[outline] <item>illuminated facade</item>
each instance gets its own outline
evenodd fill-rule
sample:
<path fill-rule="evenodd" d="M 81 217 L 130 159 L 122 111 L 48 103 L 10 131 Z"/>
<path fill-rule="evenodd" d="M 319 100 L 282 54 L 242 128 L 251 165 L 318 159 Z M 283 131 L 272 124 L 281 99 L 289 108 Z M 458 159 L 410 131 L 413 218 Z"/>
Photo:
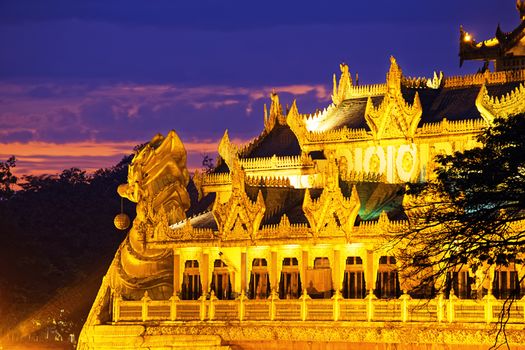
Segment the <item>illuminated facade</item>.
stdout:
<path fill-rule="evenodd" d="M 446 289 L 438 291 L 434 286 L 422 286 L 402 275 L 395 257 L 395 248 L 388 241 L 388 235 L 407 226 L 401 190 L 406 182 L 426 181 L 432 174 L 435 155 L 468 149 L 476 145 L 476 135 L 496 117 L 525 112 L 525 70 L 519 70 L 451 77 L 436 74 L 431 78 L 406 78 L 393 57 L 384 84 L 356 86 L 346 65 L 342 64 L 338 82 L 335 75 L 331 105 L 312 114 L 301 114 L 295 101 L 285 113 L 276 94 L 272 94 L 270 108 L 264 112 L 264 131 L 247 146 L 233 146 L 226 132 L 219 145 L 220 163 L 212 173 L 194 175 L 195 198 L 185 190 L 190 178 L 186 169 L 184 147 L 173 131 L 165 138 L 158 135 L 135 157 L 129 171 L 128 184 L 119 187 L 119 194 L 137 203 L 137 216 L 127 237 L 119 249 L 103 283 L 79 340 L 78 349 L 247 349 L 308 348 L 345 349 L 351 344 L 365 348 L 420 345 L 435 348 L 464 348 L 466 343 L 483 347 L 492 346 L 494 323 L 508 291 L 514 287 L 523 270 L 490 268 L 484 275 L 467 270 L 451 271 Z M 516 302 L 507 326 L 509 342 L 519 347 L 524 343 L 525 303 Z"/>

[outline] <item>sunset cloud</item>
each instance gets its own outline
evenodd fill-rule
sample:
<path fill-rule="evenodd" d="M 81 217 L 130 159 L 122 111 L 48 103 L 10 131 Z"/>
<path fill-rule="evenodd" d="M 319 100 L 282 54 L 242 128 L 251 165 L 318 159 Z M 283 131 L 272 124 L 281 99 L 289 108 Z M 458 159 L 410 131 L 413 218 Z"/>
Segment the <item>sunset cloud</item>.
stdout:
<path fill-rule="evenodd" d="M 81 142 L 65 143 L 35 142 L 22 143 L 18 142 L 8 143 L 0 143 L 0 160 L 4 161 L 14 154 L 17 160 L 16 166 L 13 170 L 17 176 L 28 175 L 57 174 L 68 168 L 77 167 L 90 172 L 100 169 L 114 166 L 124 157 L 133 153 L 133 148 L 148 140 L 136 141 L 108 142 Z M 198 140 L 182 140 L 188 155 L 187 166 L 190 171 L 201 168 L 204 155 L 208 155 L 215 158 L 220 139 Z M 239 145 L 247 143 L 249 140 L 233 138 L 232 142 Z"/>
<path fill-rule="evenodd" d="M 274 90 L 280 94 L 281 100 L 291 102 L 292 98 L 309 101 L 310 106 L 326 104 L 329 99 L 327 87 L 320 85 L 294 85 L 256 88 L 221 86 L 207 86 L 189 87 L 169 84 L 77 83 L 49 83 L 5 82 L 0 84 L 0 100 L 2 104 L 0 111 L 0 160 L 14 154 L 18 159 L 17 173 L 55 173 L 72 166 L 91 170 L 114 165 L 136 145 L 145 142 L 158 132 L 165 133 L 174 128 L 184 141 L 189 154 L 189 163 L 192 168 L 200 167 L 200 161 L 204 154 L 214 154 L 218 143 L 225 129 L 229 130 L 231 136 L 243 142 L 257 136 L 263 128 L 262 105 L 270 102 L 268 96 Z"/>

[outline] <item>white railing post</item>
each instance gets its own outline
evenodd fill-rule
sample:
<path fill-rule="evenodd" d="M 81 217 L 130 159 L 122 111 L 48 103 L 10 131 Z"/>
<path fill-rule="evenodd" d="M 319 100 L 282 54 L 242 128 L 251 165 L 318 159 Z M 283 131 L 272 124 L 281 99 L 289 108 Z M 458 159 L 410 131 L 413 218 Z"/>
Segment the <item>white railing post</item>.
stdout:
<path fill-rule="evenodd" d="M 444 305 L 444 296 L 442 292 L 440 292 L 437 297 L 437 321 L 440 323 L 444 321 L 444 311 L 443 313 Z"/>
<path fill-rule="evenodd" d="M 497 299 L 492 294 L 490 289 L 489 288 L 488 293 L 488 294 L 483 297 L 483 300 L 485 300 L 484 310 L 485 312 L 485 319 L 486 323 L 491 323 L 493 320 L 493 307 L 494 301 Z"/>
<path fill-rule="evenodd" d="M 455 296 L 453 288 L 451 288 L 448 300 L 448 322 L 450 323 L 454 322 L 455 316 L 455 307 L 454 305 L 456 301 L 458 298 L 459 297 Z"/>
<path fill-rule="evenodd" d="M 342 298 L 342 296 L 340 290 L 337 289 L 331 299 L 333 300 L 333 319 L 334 321 L 338 321 L 340 318 L 340 301 Z"/>
<path fill-rule="evenodd" d="M 215 296 L 215 292 L 212 290 L 210 294 L 209 305 L 208 314 L 208 318 L 209 320 L 213 320 L 215 317 L 215 302 L 219 299 Z"/>
<path fill-rule="evenodd" d="M 276 316 L 276 307 L 275 300 L 279 300 L 279 298 L 277 293 L 274 288 L 271 293 L 270 300 L 271 301 L 270 308 L 270 320 L 273 321 L 275 320 Z"/>
<path fill-rule="evenodd" d="M 203 293 L 199 299 L 197 299 L 201 302 L 200 304 L 200 308 L 199 312 L 200 320 L 203 321 L 206 319 L 206 294 Z"/>
<path fill-rule="evenodd" d="M 406 290 L 404 290 L 402 295 L 400 296 L 401 304 L 402 307 L 401 312 L 402 322 L 407 322 L 408 318 L 408 303 L 411 298 L 409 294 L 408 294 Z"/>
<path fill-rule="evenodd" d="M 307 317 L 307 300 L 309 300 L 311 299 L 307 293 L 306 288 L 305 288 L 300 298 L 301 302 L 301 319 L 302 321 L 306 321 Z"/>
<path fill-rule="evenodd" d="M 175 294 L 169 299 L 170 303 L 170 320 L 173 321 L 177 319 L 177 302 L 180 301 L 179 297 Z"/>
<path fill-rule="evenodd" d="M 144 294 L 143 298 L 141 299 L 142 303 L 142 308 L 141 312 L 142 316 L 142 321 L 144 322 L 147 320 L 148 316 L 148 305 L 151 300 L 151 299 L 149 296 L 147 291 L 145 291 Z"/>
<path fill-rule="evenodd" d="M 244 290 L 245 289 L 241 290 L 241 293 L 238 299 L 239 299 L 239 321 L 243 322 L 245 314 L 245 301 L 247 298 Z"/>
<path fill-rule="evenodd" d="M 373 301 L 377 299 L 377 297 L 373 294 L 373 290 L 371 288 L 369 292 L 369 293 L 365 298 L 366 301 L 367 299 L 367 318 L 368 322 L 371 322 L 374 316 L 374 306 Z"/>

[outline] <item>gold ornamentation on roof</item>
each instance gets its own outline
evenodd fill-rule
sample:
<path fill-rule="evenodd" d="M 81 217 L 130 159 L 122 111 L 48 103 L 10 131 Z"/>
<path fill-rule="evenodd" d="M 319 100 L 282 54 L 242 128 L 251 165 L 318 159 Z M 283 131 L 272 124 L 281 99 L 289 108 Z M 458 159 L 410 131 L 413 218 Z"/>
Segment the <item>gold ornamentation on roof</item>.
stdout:
<path fill-rule="evenodd" d="M 251 186 L 264 187 L 286 187 L 291 188 L 289 177 L 273 176 L 248 176 L 245 183 Z"/>
<path fill-rule="evenodd" d="M 472 74 L 470 75 L 445 77 L 443 84 L 443 88 L 462 88 L 474 86 L 480 86 L 484 84 L 489 85 L 503 84 L 507 83 L 525 81 L 525 70 L 514 70 L 512 71 L 507 71 L 491 72 L 487 71 L 483 73 Z"/>
<path fill-rule="evenodd" d="M 490 96 L 485 85 L 482 85 L 475 102 L 475 104 L 480 113 L 487 123 L 491 125 L 495 118 L 501 118 L 523 113 L 525 113 L 525 88 L 523 84 L 521 84 L 511 92 L 499 97 L 495 96 Z"/>
<path fill-rule="evenodd" d="M 303 211 L 310 224 L 314 237 L 321 235 L 328 234 L 335 229 L 340 228 L 348 238 L 352 231 L 360 206 L 360 201 L 355 186 L 353 186 L 350 198 L 345 198 L 339 186 L 339 172 L 333 154 L 330 153 L 327 168 L 325 172 L 325 179 L 326 184 L 321 195 L 318 199 L 312 199 L 310 193 L 309 189 L 306 189 L 303 205 Z"/>
<path fill-rule="evenodd" d="M 296 100 L 294 100 L 290 109 L 287 115 L 286 121 L 292 131 L 296 136 L 301 147 L 307 140 L 306 136 L 308 132 L 305 123 L 304 118 L 300 115 L 297 107 Z"/>
<path fill-rule="evenodd" d="M 349 71 L 349 67 L 345 63 L 341 63 L 340 66 L 341 74 L 338 86 L 336 80 L 336 74 L 333 75 L 333 89 L 332 100 L 335 105 L 337 105 L 350 97 L 350 89 L 353 85 L 351 77 Z"/>
<path fill-rule="evenodd" d="M 407 139 L 412 139 L 416 132 L 423 111 L 417 91 L 414 98 L 413 104 L 409 105 L 405 100 L 401 92 L 401 88 L 402 72 L 397 63 L 394 57 L 391 57 L 391 64 L 389 72 L 387 74 L 387 91 L 381 104 L 377 107 L 374 106 L 370 97 L 368 99 L 365 112 L 365 118 L 370 128 L 375 139 L 378 140 L 384 138 L 404 136 Z"/>
<path fill-rule="evenodd" d="M 222 159 L 223 159 L 230 169 L 234 166 L 233 164 L 238 158 L 238 154 L 239 152 L 236 146 L 231 143 L 228 135 L 228 131 L 226 130 L 219 144 L 218 152 Z"/>
<path fill-rule="evenodd" d="M 272 92 L 270 96 L 271 100 L 270 111 L 269 116 L 266 105 L 265 103 L 264 108 L 264 123 L 265 131 L 268 133 L 273 129 L 276 123 L 279 123 L 281 125 L 286 125 L 286 117 L 283 115 L 282 106 L 279 101 L 278 93 Z"/>
<path fill-rule="evenodd" d="M 245 173 L 237 161 L 231 170 L 232 180 L 232 192 L 230 198 L 226 203 L 222 203 L 218 200 L 215 200 L 212 211 L 214 217 L 216 221 L 223 239 L 250 239 L 254 240 L 265 212 L 266 208 L 261 191 L 258 192 L 257 200 L 253 203 L 245 192 Z"/>
<path fill-rule="evenodd" d="M 434 71 L 432 79 L 427 80 L 426 84 L 428 88 L 433 89 L 438 89 L 442 86 L 443 80 L 443 72 L 441 71 L 440 70 L 439 75 Z"/>

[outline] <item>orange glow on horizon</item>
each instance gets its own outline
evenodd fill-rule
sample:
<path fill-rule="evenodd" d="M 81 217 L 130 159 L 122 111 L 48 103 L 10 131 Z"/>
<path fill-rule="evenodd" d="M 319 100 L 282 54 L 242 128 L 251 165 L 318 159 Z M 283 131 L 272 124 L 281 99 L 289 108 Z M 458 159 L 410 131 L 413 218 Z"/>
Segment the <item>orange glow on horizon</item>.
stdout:
<path fill-rule="evenodd" d="M 129 140 L 131 141 L 110 142 L 89 141 L 65 143 L 36 142 L 22 143 L 0 143 L 0 161 L 4 161 L 13 155 L 17 158 L 17 164 L 13 171 L 17 176 L 28 175 L 57 174 L 68 168 L 75 167 L 91 172 L 101 168 L 115 166 L 123 157 L 132 153 L 135 146 L 143 143 L 146 141 Z M 200 169 L 203 155 L 208 154 L 215 157 L 220 139 L 208 139 L 204 140 L 196 140 L 182 141 L 188 154 L 188 168 L 191 172 L 196 169 Z M 239 145 L 247 142 L 247 140 L 233 139 L 234 143 Z"/>

